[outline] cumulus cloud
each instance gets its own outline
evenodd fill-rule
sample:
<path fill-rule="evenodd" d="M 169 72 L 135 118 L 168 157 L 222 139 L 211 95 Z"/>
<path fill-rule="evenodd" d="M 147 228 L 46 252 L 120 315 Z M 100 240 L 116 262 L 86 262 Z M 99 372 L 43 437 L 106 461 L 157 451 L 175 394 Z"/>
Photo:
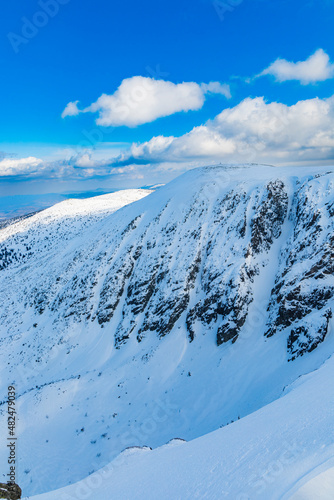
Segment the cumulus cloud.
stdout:
<path fill-rule="evenodd" d="M 78 105 L 79 101 L 77 100 L 78 101 L 70 102 L 68 103 L 61 115 L 62 118 L 64 118 L 67 116 L 75 116 L 79 114 L 80 112 L 77 105 Z"/>
<path fill-rule="evenodd" d="M 291 106 L 276 102 L 268 103 L 263 97 L 251 98 L 246 99 L 234 107 L 223 110 L 216 118 L 180 137 L 156 137 L 145 143 L 132 145 L 129 151 L 118 158 L 115 164 L 124 165 L 128 162 L 141 164 L 145 163 L 199 161 L 252 161 L 277 163 L 330 160 L 334 159 L 334 96 L 323 100 L 318 98 L 301 101 Z"/>
<path fill-rule="evenodd" d="M 0 177 L 8 177 L 19 176 L 29 174 L 35 174 L 43 162 L 42 160 L 34 157 L 26 157 L 28 158 L 15 159 L 11 159 L 5 158 L 0 161 Z"/>
<path fill-rule="evenodd" d="M 291 80 L 297 80 L 304 85 L 324 81 L 334 77 L 334 65 L 330 60 L 328 54 L 321 49 L 320 49 L 304 61 L 295 62 L 290 62 L 284 59 L 278 59 L 257 76 L 273 75 L 279 83 Z"/>
<path fill-rule="evenodd" d="M 83 152 L 75 153 L 70 158 L 54 161 L 45 161 L 41 159 L 33 157 L 13 159 L 3 159 L 0 163 L 0 178 L 10 180 L 45 179 L 66 179 L 77 180 L 105 176 L 109 175 L 111 170 L 110 159 L 94 160 L 90 151 Z"/>
<path fill-rule="evenodd" d="M 267 102 L 263 97 L 247 98 L 235 106 L 225 109 L 213 119 L 179 137 L 169 136 L 157 136 L 143 143 L 135 143 L 118 156 L 110 157 L 106 151 L 105 156 L 98 155 L 98 160 L 94 152 L 89 150 L 76 151 L 66 160 L 46 162 L 34 157 L 18 159 L 4 158 L 0 163 L 0 176 L 14 179 L 33 178 L 89 179 L 107 177 L 112 175 L 125 177 L 126 181 L 145 178 L 147 184 L 164 181 L 179 171 L 215 162 L 269 163 L 278 165 L 283 164 L 334 163 L 334 96 L 324 99 L 317 98 L 306 100 L 302 100 L 291 106 L 277 102 Z"/>
<path fill-rule="evenodd" d="M 92 159 L 92 155 L 88 152 L 85 152 L 85 153 L 77 155 L 77 156 L 74 160 L 74 165 L 77 167 L 85 168 L 89 168 L 94 167 L 98 165 L 97 161 Z"/>
<path fill-rule="evenodd" d="M 97 125 L 104 126 L 120 126 L 135 127 L 142 124 L 151 122 L 159 118 L 171 115 L 178 112 L 184 112 L 198 110 L 203 106 L 206 94 L 221 94 L 228 98 L 232 96 L 228 85 L 215 82 L 200 85 L 194 82 L 186 82 L 178 84 L 163 80 L 157 80 L 148 77 L 136 76 L 124 80 L 115 92 L 111 95 L 103 94 L 94 103 L 82 110 L 78 110 L 78 101 L 70 102 L 62 113 L 62 117 L 76 115 L 81 112 L 87 112 L 98 113 Z"/>

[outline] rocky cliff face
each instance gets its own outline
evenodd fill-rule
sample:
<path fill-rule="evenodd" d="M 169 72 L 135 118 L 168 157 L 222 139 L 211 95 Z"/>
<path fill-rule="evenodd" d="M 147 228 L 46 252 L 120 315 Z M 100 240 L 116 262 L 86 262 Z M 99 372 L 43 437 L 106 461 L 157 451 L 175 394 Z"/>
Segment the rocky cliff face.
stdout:
<path fill-rule="evenodd" d="M 209 430 L 226 418 L 235 418 L 237 411 L 248 412 L 258 407 L 262 400 L 278 396 L 283 384 L 320 361 L 322 354 L 290 370 L 287 363 L 310 353 L 327 339 L 331 330 L 334 289 L 334 175 L 332 170 L 314 169 L 297 176 L 288 169 L 258 166 L 227 167 L 217 166 L 191 171 L 147 197 L 114 213 L 90 211 L 88 200 L 85 213 L 50 218 L 48 210 L 0 231 L 0 259 L 2 344 L 11 375 L 15 375 L 15 363 L 30 367 L 21 386 L 21 394 L 33 394 L 57 380 L 66 384 L 86 374 L 97 398 L 98 376 L 107 364 L 112 372 L 123 388 L 124 369 L 132 371 L 131 362 L 149 366 L 145 381 L 137 381 L 147 407 L 129 416 L 128 422 L 148 416 L 150 406 L 146 383 L 151 384 L 162 358 L 154 354 L 164 348 L 167 359 L 177 357 L 178 379 L 154 385 L 153 394 L 164 394 L 174 389 L 179 407 L 185 409 L 198 424 L 170 423 L 168 439 L 179 429 L 188 437 L 200 434 L 205 418 L 198 415 L 199 382 L 211 365 L 207 349 L 215 349 L 211 380 L 205 390 L 212 396 L 219 391 L 221 404 L 214 402 L 214 410 L 220 415 L 207 419 Z M 234 366 L 241 360 L 254 375 L 253 386 L 242 407 L 231 395 L 233 385 L 218 389 L 214 380 L 221 382 L 223 374 L 238 379 L 240 372 L 228 364 L 233 360 Z M 193 400 L 182 403 L 185 387 L 180 375 L 196 369 L 200 378 L 192 386 Z M 264 382 L 255 382 L 256 364 L 267 363 L 268 387 L 259 398 L 254 398 L 254 392 L 262 390 Z M 78 381 L 75 407 L 81 412 L 85 408 L 83 382 Z M 126 444 L 153 444 L 160 439 L 151 433 L 152 442 Z M 275 378 L 280 369 L 285 374 L 279 382 Z M 112 412 L 118 415 L 116 402 Z M 202 395 L 207 406 L 209 397 Z M 257 347 L 252 360 L 249 355 Z M 171 344 L 163 342 L 169 337 Z"/>
<path fill-rule="evenodd" d="M 290 360 L 314 350 L 326 337 L 329 331 L 330 320 L 332 316 L 334 289 L 334 249 L 333 174 L 327 173 L 296 183 L 296 187 L 292 200 L 292 205 L 289 216 L 292 227 L 291 234 L 282 248 L 279 268 L 275 280 L 275 285 L 272 290 L 268 307 L 269 315 L 266 336 L 270 336 L 284 332 L 288 334 L 287 345 Z"/>
<path fill-rule="evenodd" d="M 279 258 L 274 285 L 268 298 L 267 309 L 269 313 L 267 329 L 264 334 L 268 337 L 283 331 L 287 334 L 287 349 L 291 359 L 312 350 L 326 337 L 332 312 L 330 302 L 334 294 L 333 277 L 333 230 L 332 173 L 311 177 L 290 187 L 273 173 L 273 179 L 251 189 L 243 182 L 232 182 L 220 189 L 213 168 L 201 172 L 201 184 L 184 200 L 180 197 L 166 199 L 157 192 L 151 209 L 148 199 L 146 211 L 133 218 L 124 211 L 110 220 L 110 234 L 107 227 L 86 245 L 75 249 L 58 263 L 39 271 L 33 286 L 17 283 L 22 293 L 17 298 L 25 310 L 31 308 L 41 316 L 47 308 L 54 316 L 54 321 L 68 325 L 72 322 L 96 322 L 103 328 L 114 319 L 114 345 L 118 348 L 132 336 L 139 342 L 147 335 L 162 337 L 169 334 L 183 314 L 190 342 L 194 340 L 196 330 L 211 328 L 215 331 L 217 345 L 236 340 L 245 323 L 250 305 L 254 299 L 254 278 L 266 274 L 272 247 L 281 237 Z M 39 266 L 38 254 L 44 260 L 51 260 L 55 234 L 31 241 L 29 232 L 14 234 L 3 241 L 0 252 L 2 270 L 9 267 L 25 273 L 21 266 Z M 15 317 L 6 311 L 5 321 L 12 323 Z M 288 237 L 281 238 L 284 226 L 288 228 Z M 290 208 L 287 189 L 292 190 Z"/>

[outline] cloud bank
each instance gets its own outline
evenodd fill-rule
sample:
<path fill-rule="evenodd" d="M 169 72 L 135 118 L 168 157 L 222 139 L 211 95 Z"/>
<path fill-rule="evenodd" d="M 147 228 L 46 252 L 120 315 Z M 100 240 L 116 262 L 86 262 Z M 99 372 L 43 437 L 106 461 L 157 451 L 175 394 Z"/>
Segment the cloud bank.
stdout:
<path fill-rule="evenodd" d="M 106 176 L 111 173 L 110 161 L 109 159 L 97 161 L 92 159 L 91 152 L 84 151 L 79 153 L 73 151 L 73 156 L 67 159 L 52 161 L 44 161 L 43 159 L 32 157 L 16 159 L 3 159 L 0 163 L 0 179 L 5 180 L 49 179 L 67 179 L 76 180 Z"/>
<path fill-rule="evenodd" d="M 101 126 L 112 127 L 122 126 L 133 127 L 154 121 L 159 118 L 169 116 L 178 112 L 192 111 L 201 109 L 204 103 L 206 94 L 220 94 L 230 99 L 231 95 L 229 85 L 216 82 L 200 85 L 194 82 L 186 82 L 178 84 L 163 80 L 157 80 L 148 77 L 136 76 L 124 80 L 115 92 L 111 95 L 103 94 L 94 103 L 82 110 L 77 107 L 78 101 L 68 103 L 62 114 L 62 117 L 77 115 L 82 112 L 98 113 L 96 124 Z"/>
<path fill-rule="evenodd" d="M 0 177 L 16 179 L 29 178 L 89 179 L 121 175 L 125 178 L 144 178 L 149 185 L 150 178 L 160 172 L 162 178 L 166 171 L 182 171 L 195 166 L 223 162 L 248 162 L 269 163 L 279 165 L 290 164 L 301 165 L 311 162 L 315 164 L 334 162 L 334 96 L 325 99 L 316 98 L 307 100 L 302 100 L 291 106 L 277 102 L 267 102 L 263 97 L 247 98 L 235 106 L 225 109 L 213 119 L 179 137 L 156 136 L 143 143 L 135 143 L 118 156 L 95 159 L 93 151 L 85 149 L 80 152 L 75 151 L 68 160 L 49 162 L 36 158 L 10 159 L 6 158 L 0 161 Z"/>
<path fill-rule="evenodd" d="M 118 164 L 133 163 L 149 163 L 194 161 L 199 159 L 209 161 L 267 161 L 275 163 L 330 160 L 334 158 L 334 96 L 327 99 L 321 99 L 317 98 L 298 102 L 294 105 L 290 106 L 277 102 L 267 103 L 263 97 L 251 98 L 246 99 L 236 106 L 222 111 L 216 118 L 180 137 L 154 137 L 150 141 L 140 144 L 134 144 L 128 153 L 121 155 L 118 160 Z"/>
<path fill-rule="evenodd" d="M 33 157 L 26 157 L 28 158 L 15 159 L 11 159 L 5 158 L 0 161 L 0 177 L 11 177 L 25 175 L 33 175 L 38 172 L 43 163 L 43 160 Z"/>
<path fill-rule="evenodd" d="M 268 75 L 274 76 L 277 82 L 282 82 L 296 80 L 305 85 L 312 83 L 316 83 L 330 79 L 334 77 L 334 65 L 330 60 L 329 56 L 323 49 L 319 49 L 305 61 L 300 61 L 295 63 L 279 58 L 266 69 L 258 75 L 258 77 Z"/>

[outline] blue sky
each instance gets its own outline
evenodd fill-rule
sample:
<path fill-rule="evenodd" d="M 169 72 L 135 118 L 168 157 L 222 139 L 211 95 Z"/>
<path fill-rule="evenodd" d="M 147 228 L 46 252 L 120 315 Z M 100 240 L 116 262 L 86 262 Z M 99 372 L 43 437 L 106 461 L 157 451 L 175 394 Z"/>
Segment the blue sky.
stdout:
<path fill-rule="evenodd" d="M 0 165 L 1 195 L 10 195 L 138 186 L 166 181 L 192 166 L 219 161 L 260 161 L 283 164 L 333 163 L 334 139 L 333 67 L 334 53 L 334 0 L 171 0 L 167 1 L 101 0 L 16 0 L 2 5 L 0 57 L 3 72 L 1 80 Z M 249 126 L 254 119 L 254 124 L 263 123 L 265 131 Z M 317 117 L 305 125 L 304 115 Z M 128 111 L 118 111 L 125 103 Z M 64 112 L 69 102 L 75 103 Z M 97 101 L 103 93 L 107 98 Z"/>

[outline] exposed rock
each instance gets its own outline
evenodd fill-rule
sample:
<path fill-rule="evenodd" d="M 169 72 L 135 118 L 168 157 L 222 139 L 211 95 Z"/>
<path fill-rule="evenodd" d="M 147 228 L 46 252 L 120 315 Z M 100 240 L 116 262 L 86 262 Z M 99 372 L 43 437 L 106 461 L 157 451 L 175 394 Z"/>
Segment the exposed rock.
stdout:
<path fill-rule="evenodd" d="M 315 349 L 326 337 L 330 315 L 328 311 L 328 305 L 334 296 L 334 220 L 333 216 L 328 217 L 326 208 L 326 197 L 322 187 L 314 181 L 309 179 L 297 189 L 295 193 L 289 218 L 293 226 L 291 237 L 285 244 L 281 252 L 281 263 L 275 286 L 271 293 L 271 299 L 268 307 L 269 315 L 265 336 L 269 337 L 280 332 L 288 331 L 287 347 L 291 360 Z M 318 319 L 317 311 L 323 311 L 322 320 Z"/>
<path fill-rule="evenodd" d="M 287 342 L 288 351 L 290 355 L 289 361 L 293 361 L 297 357 L 302 355 L 308 352 L 312 352 L 319 344 L 323 342 L 328 332 L 329 325 L 329 321 L 332 317 L 332 311 L 328 310 L 321 318 L 322 320 L 319 325 L 311 325 L 313 326 L 312 330 L 302 325 L 294 329 L 292 329 Z"/>
<path fill-rule="evenodd" d="M 22 491 L 20 487 L 15 483 L 0 483 L 0 498 L 10 500 L 17 500 L 21 499 Z"/>
<path fill-rule="evenodd" d="M 250 248 L 253 253 L 257 254 L 266 250 L 268 251 L 273 243 L 274 239 L 278 239 L 281 234 L 282 226 L 287 215 L 288 207 L 288 196 L 285 190 L 284 182 L 277 180 L 274 182 L 267 183 L 267 192 L 260 204 L 255 210 L 255 215 L 251 222 L 251 237 Z"/>
<path fill-rule="evenodd" d="M 47 268 L 51 261 L 46 256 L 41 264 L 36 256 L 49 255 L 53 247 L 53 235 L 62 229 L 59 223 L 46 230 L 42 240 L 23 231 L 5 239 L 0 246 L 0 266 L 5 270 L 33 261 L 39 268 L 40 281 L 32 286 L 23 282 L 23 291 L 19 300 L 17 318 L 31 308 L 40 316 L 46 311 L 52 315 L 54 328 L 59 323 L 62 329 L 70 328 L 74 323 L 96 323 L 104 328 L 110 324 L 114 344 L 118 349 L 133 336 L 140 342 L 146 335 L 155 335 L 161 338 L 169 334 L 180 320 L 186 325 L 189 341 L 194 341 L 197 332 L 212 332 L 218 345 L 236 341 L 246 323 L 250 307 L 254 301 L 255 281 L 260 274 L 266 272 L 274 243 L 282 237 L 283 227 L 290 227 L 290 235 L 282 240 L 278 258 L 276 279 L 268 301 L 268 321 L 265 335 L 269 337 L 280 332 L 286 336 L 289 351 L 300 348 L 300 352 L 305 352 L 304 340 L 299 342 L 296 336 L 313 337 L 310 327 L 303 324 L 304 320 L 315 311 L 325 311 L 334 295 L 334 285 L 331 279 L 334 273 L 333 222 L 334 205 L 330 197 L 332 186 L 328 186 L 328 198 L 322 198 L 317 176 L 307 178 L 305 182 L 293 187 L 290 212 L 288 217 L 289 199 L 286 181 L 279 179 L 258 183 L 250 188 L 240 180 L 232 185 L 224 174 L 221 186 L 214 169 L 202 169 L 207 179 L 197 191 L 167 196 L 153 209 L 139 214 L 132 211 L 122 210 L 110 220 L 110 226 L 104 226 L 97 235 L 87 239 L 86 245 L 75 247 L 72 253 L 66 254 L 61 267 Z M 64 242 L 80 232 L 69 224 L 63 236 Z M 310 349 L 325 336 L 319 334 L 316 341 L 310 341 Z M 4 310 L 2 320 L 10 317 Z"/>

